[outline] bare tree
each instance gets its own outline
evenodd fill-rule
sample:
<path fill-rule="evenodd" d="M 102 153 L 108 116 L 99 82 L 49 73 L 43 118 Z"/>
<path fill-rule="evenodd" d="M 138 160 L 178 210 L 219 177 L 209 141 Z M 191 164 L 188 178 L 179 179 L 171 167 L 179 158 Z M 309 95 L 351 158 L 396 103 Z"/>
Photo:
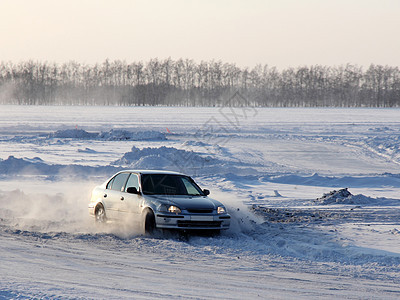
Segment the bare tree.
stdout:
<path fill-rule="evenodd" d="M 316 65 L 312 66 L 290 67 L 280 71 L 267 65 L 258 65 L 253 68 L 240 68 L 233 64 L 213 60 L 196 63 L 190 59 L 179 59 L 175 61 L 170 58 L 162 60 L 155 58 L 147 62 L 133 62 L 129 64 L 119 60 L 111 61 L 107 59 L 101 64 L 87 65 L 72 61 L 59 65 L 54 63 L 27 61 L 16 64 L 9 62 L 0 62 L 0 103 L 11 103 L 35 105 L 63 104 L 94 105 L 156 105 L 217 106 L 221 104 L 238 90 L 248 102 L 230 103 L 232 105 L 283 106 L 351 106 L 400 107 L 400 72 L 398 67 L 371 65 L 365 72 L 360 66 L 348 64 L 334 67 Z"/>

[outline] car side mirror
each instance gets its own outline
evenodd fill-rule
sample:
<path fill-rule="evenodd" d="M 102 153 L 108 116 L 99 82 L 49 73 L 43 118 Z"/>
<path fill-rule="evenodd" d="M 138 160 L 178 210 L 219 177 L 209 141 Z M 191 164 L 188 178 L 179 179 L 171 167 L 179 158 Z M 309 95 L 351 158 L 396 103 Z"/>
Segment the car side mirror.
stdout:
<path fill-rule="evenodd" d="M 128 187 L 127 189 L 127 193 L 134 194 L 139 194 L 139 192 L 136 187 Z"/>
<path fill-rule="evenodd" d="M 204 189 L 203 192 L 205 196 L 209 195 L 210 193 L 211 192 L 207 189 Z"/>

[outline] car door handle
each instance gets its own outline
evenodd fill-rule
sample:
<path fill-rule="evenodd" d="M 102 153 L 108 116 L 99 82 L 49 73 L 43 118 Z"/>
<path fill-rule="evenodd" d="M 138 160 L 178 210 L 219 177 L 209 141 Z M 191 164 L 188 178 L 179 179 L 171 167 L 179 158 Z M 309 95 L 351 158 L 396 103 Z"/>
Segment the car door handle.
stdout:
<path fill-rule="evenodd" d="M 124 200 L 124 197 L 122 195 L 120 199 L 123 200 Z"/>
<path fill-rule="evenodd" d="M 103 194 L 105 195 L 102 197 L 106 198 L 107 196 L 107 194 Z"/>

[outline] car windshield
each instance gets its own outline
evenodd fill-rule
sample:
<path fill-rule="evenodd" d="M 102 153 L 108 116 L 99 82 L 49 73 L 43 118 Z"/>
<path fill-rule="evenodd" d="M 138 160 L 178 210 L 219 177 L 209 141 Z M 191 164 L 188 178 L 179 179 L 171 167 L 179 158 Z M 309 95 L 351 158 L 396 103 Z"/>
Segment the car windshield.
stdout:
<path fill-rule="evenodd" d="M 191 178 L 187 176 L 167 174 L 142 174 L 141 178 L 142 188 L 142 193 L 150 195 L 154 194 L 171 195 L 181 195 L 200 196 L 204 195 L 201 189 L 197 185 Z"/>

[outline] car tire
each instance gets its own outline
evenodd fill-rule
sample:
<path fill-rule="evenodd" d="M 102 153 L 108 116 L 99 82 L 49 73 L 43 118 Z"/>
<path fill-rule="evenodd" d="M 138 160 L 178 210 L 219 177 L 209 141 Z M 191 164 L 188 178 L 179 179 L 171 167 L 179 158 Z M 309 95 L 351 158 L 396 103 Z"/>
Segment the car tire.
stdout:
<path fill-rule="evenodd" d="M 146 209 L 144 213 L 143 222 L 144 231 L 145 235 L 153 235 L 155 231 L 156 227 L 156 223 L 154 214 L 152 210 L 150 209 Z"/>
<path fill-rule="evenodd" d="M 103 206 L 101 204 L 97 206 L 95 210 L 95 222 L 98 224 L 102 224 L 106 223 L 107 220 L 105 210 Z"/>

